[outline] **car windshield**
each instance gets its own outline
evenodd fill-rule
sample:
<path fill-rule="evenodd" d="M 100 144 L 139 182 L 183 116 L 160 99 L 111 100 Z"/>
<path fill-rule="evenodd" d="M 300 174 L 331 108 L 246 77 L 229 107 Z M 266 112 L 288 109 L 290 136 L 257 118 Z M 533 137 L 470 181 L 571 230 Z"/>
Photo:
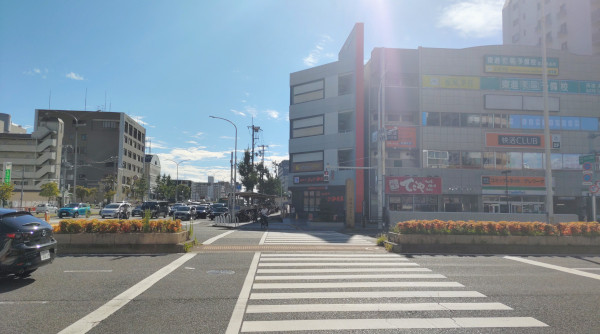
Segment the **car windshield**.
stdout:
<path fill-rule="evenodd" d="M 219 207 L 214 209 L 216 210 L 214 211 L 219 212 L 224 212 L 228 211 L 228 209 L 224 207 Z"/>
<path fill-rule="evenodd" d="M 180 206 L 176 208 L 176 211 L 188 211 L 192 208 L 184 206 Z"/>
<path fill-rule="evenodd" d="M 108 205 L 104 208 L 111 209 L 117 208 L 121 205 L 117 204 L 110 204 Z"/>
<path fill-rule="evenodd" d="M 70 203 L 72 204 L 67 204 L 66 207 L 69 208 L 75 208 L 79 206 L 77 203 Z"/>

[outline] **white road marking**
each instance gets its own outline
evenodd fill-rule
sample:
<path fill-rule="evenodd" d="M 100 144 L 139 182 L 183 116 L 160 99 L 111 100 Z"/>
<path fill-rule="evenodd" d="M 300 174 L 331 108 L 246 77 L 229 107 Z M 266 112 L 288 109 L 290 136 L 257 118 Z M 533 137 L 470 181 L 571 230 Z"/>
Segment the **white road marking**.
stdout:
<path fill-rule="evenodd" d="M 124 306 L 139 295 L 148 289 L 160 280 L 178 268 L 198 253 L 186 253 L 174 261 L 162 268 L 125 291 L 117 296 L 86 316 L 59 332 L 59 334 L 78 333 L 86 333 L 99 323 Z"/>
<path fill-rule="evenodd" d="M 368 267 L 379 266 L 383 267 L 390 266 L 419 266 L 415 263 L 404 262 L 402 263 L 378 262 L 372 262 L 356 263 L 352 262 L 346 263 L 335 262 L 315 263 L 263 263 L 259 263 L 259 267 L 297 267 L 316 266 L 320 267 L 343 266 L 370 266 Z"/>
<path fill-rule="evenodd" d="M 285 269 L 258 269 L 256 274 L 267 274 L 300 273 L 341 273 L 380 272 L 431 272 L 431 270 L 427 268 L 389 268 L 327 268 Z"/>
<path fill-rule="evenodd" d="M 337 299 L 356 298 L 360 299 L 367 298 L 447 298 L 485 298 L 486 296 L 476 291 L 429 291 L 420 290 L 416 291 L 367 291 L 353 292 L 349 291 L 337 292 L 309 292 L 287 293 L 252 293 L 249 299 L 256 300 L 298 299 Z"/>
<path fill-rule="evenodd" d="M 250 265 L 247 275 L 235 306 L 226 331 L 225 334 L 235 334 L 239 333 L 240 327 L 242 326 L 243 318 L 245 313 L 246 307 L 250 294 L 255 273 L 260 256 L 260 252 L 256 252 Z"/>
<path fill-rule="evenodd" d="M 423 318 L 373 319 L 334 319 L 300 320 L 264 321 L 245 321 L 242 327 L 242 332 L 284 332 L 284 331 L 353 330 L 402 329 L 420 328 L 424 329 L 443 328 L 486 328 L 547 327 L 548 325 L 533 318 L 529 317 L 483 317 L 481 318 Z"/>
<path fill-rule="evenodd" d="M 254 280 L 336 280 L 359 279 L 442 279 L 447 277 L 440 274 L 370 274 L 364 275 L 357 274 L 359 275 L 275 275 L 277 276 L 271 275 L 256 276 Z"/>
<path fill-rule="evenodd" d="M 63 272 L 68 273 L 94 273 L 107 272 L 111 272 L 114 270 L 66 270 Z"/>
<path fill-rule="evenodd" d="M 513 309 L 501 303 L 491 303 L 390 303 L 368 304 L 303 304 L 281 305 L 249 305 L 246 312 L 249 313 L 295 313 L 304 312 L 308 313 L 313 312 L 392 312 L 415 311 L 426 311 L 467 310 L 471 311 L 508 310 Z"/>
<path fill-rule="evenodd" d="M 219 239 L 224 237 L 236 231 L 234 230 L 230 231 L 228 231 L 202 242 L 203 245 L 207 245 L 211 244 Z"/>
<path fill-rule="evenodd" d="M 600 268 L 572 268 L 570 269 L 579 270 L 600 270 Z"/>
<path fill-rule="evenodd" d="M 259 245 L 263 245 L 264 244 L 267 237 L 269 233 L 270 232 L 264 232 L 262 237 L 259 243 Z"/>
<path fill-rule="evenodd" d="M 391 254 L 325 254 L 303 253 L 277 253 L 273 254 L 263 254 L 260 259 L 273 258 L 285 258 L 304 257 L 308 258 L 323 257 L 329 257 L 344 258 L 348 257 L 355 258 L 394 258 L 396 259 L 401 258 L 405 258 L 399 255 Z"/>
<path fill-rule="evenodd" d="M 385 287 L 389 288 L 408 287 L 463 287 L 465 286 L 457 282 L 423 282 L 417 281 L 413 282 L 346 282 L 324 283 L 254 283 L 253 289 L 332 289 L 355 288 L 378 288 Z"/>
<path fill-rule="evenodd" d="M 600 280 L 600 275 L 587 272 L 575 269 L 549 264 L 537 261 L 522 258 L 511 256 L 504 256 L 505 259 L 507 259 L 529 264 L 546 268 L 564 272 L 567 273 L 577 275 L 594 279 Z"/>
<path fill-rule="evenodd" d="M 28 304 L 46 304 L 49 302 L 47 301 L 0 301 L 0 305 L 11 305 Z"/>
<path fill-rule="evenodd" d="M 358 258 L 350 257 L 323 257 L 319 258 L 311 257 L 299 257 L 297 258 L 291 258 L 287 259 L 283 258 L 261 258 L 260 262 L 281 262 L 288 261 L 286 262 L 303 261 L 372 261 L 375 259 L 378 261 L 386 261 L 390 262 L 405 261 L 409 260 L 405 258 L 395 257 L 382 257 L 384 258 L 377 257 L 373 258 L 357 257 Z"/>

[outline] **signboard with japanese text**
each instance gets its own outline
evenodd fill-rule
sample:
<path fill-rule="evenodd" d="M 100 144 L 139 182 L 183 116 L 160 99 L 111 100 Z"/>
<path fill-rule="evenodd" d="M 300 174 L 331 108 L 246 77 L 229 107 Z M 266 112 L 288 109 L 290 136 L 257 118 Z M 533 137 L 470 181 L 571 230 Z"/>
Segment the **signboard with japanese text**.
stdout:
<path fill-rule="evenodd" d="M 403 177 L 386 177 L 385 188 L 386 194 L 442 194 L 442 181 L 440 177 L 413 177 L 405 176 Z"/>
<path fill-rule="evenodd" d="M 485 176 L 482 176 L 482 194 L 505 194 L 508 187 L 509 194 L 514 195 L 542 195 L 546 193 L 545 178 L 543 177 L 508 176 L 500 175 L 495 175 Z"/>
<path fill-rule="evenodd" d="M 480 90 L 480 78 L 473 76 L 454 76 L 432 75 L 422 75 L 422 82 L 423 88 L 433 88 L 456 89 L 467 89 Z"/>
<path fill-rule="evenodd" d="M 412 127 L 387 127 L 386 131 L 387 133 L 386 148 L 416 148 L 416 128 Z"/>
<path fill-rule="evenodd" d="M 491 147 L 503 147 L 526 148 L 526 147 L 533 148 L 544 148 L 544 139 L 543 135 L 526 135 L 512 134 L 490 133 L 486 133 L 486 146 Z"/>
<path fill-rule="evenodd" d="M 321 171 L 324 169 L 324 165 L 323 161 L 314 161 L 310 162 L 302 162 L 292 163 L 291 166 L 291 172 L 297 173 L 298 172 L 306 172 Z"/>
<path fill-rule="evenodd" d="M 294 176 L 293 179 L 293 183 L 295 184 L 299 184 L 320 183 L 324 183 L 324 175 L 322 174 L 311 174 L 309 175 L 302 175 Z"/>
<path fill-rule="evenodd" d="M 3 167 L 2 182 L 6 184 L 10 184 L 11 178 L 12 166 L 12 162 L 4 162 Z"/>
<path fill-rule="evenodd" d="M 520 56 L 488 55 L 484 56 L 484 66 L 485 72 L 496 73 L 534 74 L 542 74 L 542 57 Z M 559 58 L 547 58 L 547 71 L 548 75 L 559 75 Z"/>

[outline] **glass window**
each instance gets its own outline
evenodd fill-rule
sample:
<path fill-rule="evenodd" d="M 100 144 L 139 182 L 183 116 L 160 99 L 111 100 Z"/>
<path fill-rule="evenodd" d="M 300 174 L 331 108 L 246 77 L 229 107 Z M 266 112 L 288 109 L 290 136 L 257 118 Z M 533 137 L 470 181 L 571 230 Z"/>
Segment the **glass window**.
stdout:
<path fill-rule="evenodd" d="M 353 75 L 351 74 L 344 74 L 338 76 L 338 96 L 345 95 L 352 93 L 352 83 Z"/>
<path fill-rule="evenodd" d="M 460 151 L 449 151 L 448 162 L 448 166 L 451 168 L 459 168 L 461 164 L 460 160 Z"/>
<path fill-rule="evenodd" d="M 458 113 L 441 113 L 441 126 L 457 127 L 460 126 L 460 118 Z"/>
<path fill-rule="evenodd" d="M 338 166 L 341 167 L 347 167 L 354 166 L 353 152 L 352 149 L 342 149 L 338 150 Z"/>
<path fill-rule="evenodd" d="M 580 155 L 578 154 L 563 154 L 563 168 L 566 169 L 573 169 L 577 170 L 582 169 L 582 167 L 579 163 L 579 159 Z"/>
<path fill-rule="evenodd" d="M 503 169 L 501 170 L 509 169 L 510 167 L 508 161 L 509 163 L 509 156 L 507 152 L 495 152 L 495 164 L 497 169 Z"/>
<path fill-rule="evenodd" d="M 438 112 L 423 112 L 423 125 L 426 126 L 439 126 L 440 124 L 440 113 Z"/>
<path fill-rule="evenodd" d="M 461 123 L 460 121 L 461 126 L 466 127 L 479 127 L 481 123 L 481 116 L 478 114 L 461 113 L 460 115 L 461 119 Z"/>
<path fill-rule="evenodd" d="M 508 126 L 508 115 L 500 114 L 494 114 L 494 128 L 507 128 Z"/>
<path fill-rule="evenodd" d="M 523 168 L 526 169 L 543 169 L 543 154 L 541 153 L 523 153 Z"/>
<path fill-rule="evenodd" d="M 493 126 L 493 115 L 491 114 L 482 114 L 481 117 L 481 126 L 483 127 L 487 127 L 492 128 Z"/>
<path fill-rule="evenodd" d="M 563 164 L 562 163 L 562 154 L 554 153 L 552 153 L 551 156 L 551 168 L 554 169 L 562 169 Z"/>
<path fill-rule="evenodd" d="M 523 156 L 521 152 L 508 152 L 507 155 L 508 160 L 507 163 L 507 167 L 511 169 L 522 169 L 523 167 Z M 498 165 L 498 157 L 497 159 L 497 167 Z"/>
<path fill-rule="evenodd" d="M 461 161 L 463 169 L 464 168 L 480 168 L 482 165 L 482 153 L 480 152 L 462 152 L 461 157 Z"/>
<path fill-rule="evenodd" d="M 292 120 L 291 124 L 292 130 L 292 138 L 297 138 L 310 136 L 321 135 L 324 133 L 324 119 L 323 115 L 319 115 L 312 117 Z"/>
<path fill-rule="evenodd" d="M 495 152 L 483 152 L 483 167 L 486 169 L 494 169 L 496 168 L 495 163 Z"/>
<path fill-rule="evenodd" d="M 351 132 L 354 128 L 352 122 L 352 112 L 348 111 L 349 112 L 342 112 L 338 113 L 338 132 L 341 133 Z"/>
<path fill-rule="evenodd" d="M 324 80 L 320 80 L 311 82 L 294 86 L 292 88 L 292 104 L 295 104 L 312 101 L 324 98 Z"/>

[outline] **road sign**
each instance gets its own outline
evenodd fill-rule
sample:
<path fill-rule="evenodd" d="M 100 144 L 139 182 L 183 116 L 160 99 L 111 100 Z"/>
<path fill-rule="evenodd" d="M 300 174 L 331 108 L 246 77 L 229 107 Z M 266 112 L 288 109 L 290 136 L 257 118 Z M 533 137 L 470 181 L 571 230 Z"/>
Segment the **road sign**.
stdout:
<path fill-rule="evenodd" d="M 600 191 L 600 187 L 596 185 L 591 185 L 589 189 L 590 193 L 595 194 L 596 194 Z"/>
<path fill-rule="evenodd" d="M 590 186 L 594 183 L 592 182 L 593 178 L 593 174 L 590 172 L 585 171 L 583 172 L 582 185 L 586 186 Z"/>
<path fill-rule="evenodd" d="M 593 169 L 593 164 L 590 162 L 584 162 L 582 166 L 583 170 L 586 171 L 592 171 Z"/>
<path fill-rule="evenodd" d="M 595 163 L 595 156 L 593 155 L 581 155 L 579 158 L 579 164 L 583 164 L 587 162 L 593 163 L 594 161 Z"/>

